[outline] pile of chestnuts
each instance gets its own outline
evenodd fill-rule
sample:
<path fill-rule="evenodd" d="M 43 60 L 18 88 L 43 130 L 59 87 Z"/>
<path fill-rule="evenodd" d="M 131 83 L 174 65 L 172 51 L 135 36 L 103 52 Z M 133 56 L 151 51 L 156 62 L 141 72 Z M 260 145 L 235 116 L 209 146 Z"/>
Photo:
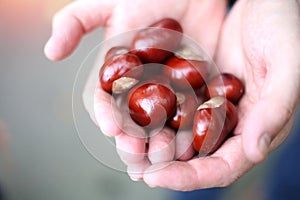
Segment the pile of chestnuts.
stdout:
<path fill-rule="evenodd" d="M 153 130 L 158 129 L 164 126 L 168 126 L 176 131 L 180 129 L 190 130 L 193 135 L 193 148 L 201 155 L 206 155 L 215 152 L 227 138 L 234 129 L 238 121 L 237 110 L 236 106 L 244 92 L 244 87 L 241 81 L 236 77 L 229 73 L 213 74 L 211 71 L 211 63 L 192 51 L 188 46 L 184 46 L 181 42 L 183 30 L 180 24 L 175 20 L 169 18 L 165 18 L 149 26 L 148 28 L 139 30 L 133 38 L 129 47 L 123 46 L 115 46 L 107 51 L 104 59 L 104 63 L 100 70 L 99 79 L 102 89 L 116 98 L 122 97 L 122 103 L 126 105 L 129 115 L 134 122 L 146 130 Z"/>

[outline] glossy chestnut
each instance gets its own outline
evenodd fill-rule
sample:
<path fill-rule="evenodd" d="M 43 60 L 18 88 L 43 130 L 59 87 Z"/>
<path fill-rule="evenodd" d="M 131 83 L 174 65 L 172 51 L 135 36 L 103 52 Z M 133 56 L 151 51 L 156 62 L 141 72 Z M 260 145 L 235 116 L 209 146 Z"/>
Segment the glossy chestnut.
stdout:
<path fill-rule="evenodd" d="M 197 97 L 192 95 L 193 94 L 185 93 L 176 93 L 177 99 L 177 106 L 176 110 L 173 115 L 172 115 L 168 121 L 169 126 L 176 129 L 182 128 L 180 129 L 186 129 L 191 127 L 193 122 L 193 117 L 196 110 L 199 104 L 198 105 Z"/>
<path fill-rule="evenodd" d="M 139 125 L 143 127 L 150 128 L 155 128 L 160 126 L 164 124 L 168 118 L 172 115 L 176 108 L 176 96 L 173 90 L 169 87 L 163 84 L 157 83 L 144 83 L 133 88 L 129 91 L 128 98 L 128 103 L 129 113 L 132 119 Z"/>
<path fill-rule="evenodd" d="M 238 102 L 242 96 L 244 92 L 244 86 L 240 79 L 239 79 L 233 75 L 228 73 L 224 73 L 215 77 L 210 81 L 209 82 L 206 89 L 206 95 L 209 97 L 220 96 L 224 96 L 229 100 L 234 103 Z"/>
<path fill-rule="evenodd" d="M 109 59 L 105 61 L 99 73 L 99 79 L 102 87 L 106 92 L 111 93 L 112 93 L 112 86 L 114 81 L 120 78 L 125 74 L 127 73 L 127 75 L 133 78 L 137 78 L 141 76 L 143 73 L 143 67 L 141 67 L 142 63 L 139 58 L 135 55 L 134 54 L 126 53 L 127 54 L 122 54 Z M 132 73 L 129 72 L 131 71 Z"/>
<path fill-rule="evenodd" d="M 173 54 L 172 52 L 179 46 L 182 37 L 180 33 L 183 32 L 182 28 L 178 21 L 170 18 L 165 18 L 149 26 L 149 28 L 143 29 L 138 32 L 133 39 L 130 50 L 135 54 L 145 63 L 162 63 L 165 59 Z"/>
<path fill-rule="evenodd" d="M 170 69 L 166 68 L 164 70 L 164 74 L 171 79 L 174 86 L 175 87 L 179 89 L 183 90 L 187 89 L 191 87 L 195 90 L 196 90 L 200 89 L 203 85 L 209 73 L 209 64 L 207 61 L 201 60 L 187 60 L 187 59 L 176 56 L 172 56 L 172 57 L 168 59 L 164 64 L 170 67 Z"/>
<path fill-rule="evenodd" d="M 200 105 L 196 112 L 194 117 L 193 132 L 194 139 L 193 144 L 195 150 L 199 152 L 199 155 L 206 155 L 215 152 L 221 145 L 230 133 L 234 129 L 236 125 L 238 120 L 236 107 L 228 100 L 224 97 L 214 97 L 211 99 Z"/>
<path fill-rule="evenodd" d="M 115 46 L 111 48 L 110 48 L 105 55 L 105 56 L 104 60 L 106 61 L 116 56 L 128 53 L 129 52 L 129 48 L 128 48 L 124 46 Z"/>

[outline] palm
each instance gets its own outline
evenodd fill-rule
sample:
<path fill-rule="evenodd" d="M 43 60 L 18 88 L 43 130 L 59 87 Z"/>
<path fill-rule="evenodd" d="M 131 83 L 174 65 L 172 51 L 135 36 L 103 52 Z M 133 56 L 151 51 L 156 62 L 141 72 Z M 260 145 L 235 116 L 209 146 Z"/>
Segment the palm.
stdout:
<path fill-rule="evenodd" d="M 217 62 L 223 71 L 234 73 L 245 82 L 246 89 L 246 93 L 239 105 L 240 119 L 238 126 L 235 130 L 236 134 L 245 134 L 244 140 L 251 142 L 255 142 L 249 138 L 261 133 L 262 129 L 272 135 L 273 143 L 271 149 L 277 147 L 284 139 L 290 130 L 292 120 L 291 116 L 296 106 L 299 95 L 299 74 L 293 74 L 296 70 L 297 65 L 293 62 L 299 63 L 299 46 L 294 44 L 299 44 L 299 26 L 297 20 L 299 20 L 299 6 L 286 3 L 283 5 L 272 2 L 266 2 L 263 4 L 252 1 L 239 1 L 233 9 L 224 26 L 217 55 Z M 262 157 L 259 158 L 251 152 L 245 152 L 255 161 L 261 160 Z M 250 129 L 253 135 L 248 137 Z M 275 123 L 266 124 L 269 120 Z M 289 93 L 288 98 L 285 93 Z"/>
<path fill-rule="evenodd" d="M 300 64 L 299 55 L 300 50 L 299 23 L 299 5 L 293 1 L 271 1 L 239 0 L 224 23 L 216 55 L 216 62 L 221 71 L 232 73 L 244 81 L 246 89 L 245 94 L 238 106 L 239 114 L 239 122 L 235 132 L 235 136 L 226 141 L 219 150 L 209 157 L 202 159 L 194 159 L 185 163 L 176 162 L 157 173 L 143 177 L 147 183 L 180 190 L 190 190 L 208 187 L 225 186 L 231 183 L 250 169 L 258 162 L 262 161 L 266 157 L 268 152 L 272 150 L 282 143 L 289 132 L 293 121 L 293 113 L 296 109 L 299 98 L 300 86 L 299 81 L 300 77 L 299 68 Z M 260 137 L 266 134 L 268 138 L 263 143 L 264 148 L 260 149 Z"/>
<path fill-rule="evenodd" d="M 165 17 L 170 17 L 179 21 L 183 27 L 184 33 L 192 38 L 199 43 L 212 55 L 214 51 L 217 41 L 219 30 L 223 20 L 226 10 L 226 1 L 212 1 L 208 3 L 204 1 L 197 1 L 193 0 L 189 1 L 177 1 L 171 0 L 159 1 L 149 1 L 139 0 L 132 4 L 131 4 L 126 1 L 121 1 L 114 10 L 108 22 L 106 32 L 108 38 L 112 35 L 140 27 L 144 27 Z"/>

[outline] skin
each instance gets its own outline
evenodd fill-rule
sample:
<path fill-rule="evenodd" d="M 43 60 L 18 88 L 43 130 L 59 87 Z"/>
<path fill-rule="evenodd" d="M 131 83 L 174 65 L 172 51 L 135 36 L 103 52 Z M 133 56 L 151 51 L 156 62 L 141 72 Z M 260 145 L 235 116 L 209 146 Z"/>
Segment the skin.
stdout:
<path fill-rule="evenodd" d="M 293 115 L 299 103 L 300 85 L 300 59 L 299 55 L 300 31 L 300 6 L 299 1 L 286 1 L 280 0 L 259 2 L 259 0 L 253 1 L 239 1 L 225 22 L 220 40 L 217 56 L 217 63 L 222 63 L 223 71 L 235 71 L 236 75 L 242 79 L 245 84 L 246 92 L 239 105 L 240 119 L 239 125 L 235 131 L 238 134 L 242 133 L 242 140 L 246 156 L 254 162 L 259 162 L 265 159 L 267 153 L 279 145 L 284 139 L 291 128 L 291 122 L 293 119 Z M 262 137 L 267 138 L 267 148 L 261 147 L 259 142 Z"/>
<path fill-rule="evenodd" d="M 68 56 L 75 49 L 83 35 L 103 25 L 106 29 L 106 38 L 124 31 L 146 26 L 163 17 L 171 17 L 176 19 L 182 24 L 186 34 L 202 45 L 216 61 L 222 72 L 231 72 L 245 83 L 245 95 L 241 100 L 238 106 L 240 120 L 234 132 L 235 136 L 226 141 L 219 150 L 210 156 L 202 158 L 197 158 L 184 162 L 159 160 L 153 165 L 145 155 L 145 134 L 143 130 L 138 128 L 132 123 L 126 121 L 126 132 L 132 132 L 132 135 L 125 134 L 122 128 L 115 123 L 115 117 L 122 120 L 119 113 L 112 113 L 110 96 L 97 85 L 94 100 L 95 121 L 100 127 L 103 133 L 116 138 L 116 147 L 122 160 L 128 165 L 128 171 L 133 180 L 144 180 L 150 187 L 162 187 L 175 190 L 188 191 L 203 188 L 228 186 L 258 163 L 262 161 L 267 157 L 268 153 L 280 145 L 286 138 L 292 126 L 293 116 L 299 102 L 300 82 L 300 25 L 300 2 L 293 0 L 239 0 L 225 20 L 226 0 L 177 1 L 172 0 L 158 1 L 148 1 L 138 0 L 132 5 L 122 1 L 102 1 L 78 1 L 71 4 L 60 11 L 54 17 L 52 35 L 45 47 L 45 55 L 52 60 L 60 60 Z M 172 134 L 163 129 L 160 140 L 166 142 L 149 142 L 149 147 L 152 143 L 160 145 L 151 147 L 158 153 L 161 146 L 161 155 L 155 155 L 158 159 L 170 156 L 174 151 L 164 151 L 164 147 L 171 141 Z M 138 169 L 138 173 L 132 174 L 132 169 Z M 139 12 L 138 7 L 142 7 L 144 12 Z"/>

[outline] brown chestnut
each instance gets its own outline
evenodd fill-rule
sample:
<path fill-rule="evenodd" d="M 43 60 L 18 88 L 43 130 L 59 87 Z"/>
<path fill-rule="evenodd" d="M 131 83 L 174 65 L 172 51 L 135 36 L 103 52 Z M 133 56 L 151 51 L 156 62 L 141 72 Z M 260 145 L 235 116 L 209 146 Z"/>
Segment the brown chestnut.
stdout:
<path fill-rule="evenodd" d="M 167 60 L 165 64 L 166 65 L 170 67 L 172 69 L 166 68 L 164 70 L 164 74 L 171 79 L 174 86 L 175 87 L 182 90 L 189 89 L 187 88 L 191 87 L 195 90 L 196 90 L 200 89 L 203 85 L 205 80 L 208 76 L 209 72 L 209 64 L 207 61 L 201 60 L 189 60 L 177 56 L 173 56 Z"/>
<path fill-rule="evenodd" d="M 170 18 L 166 18 L 154 23 L 147 28 L 139 31 L 137 33 L 133 39 L 130 50 L 135 54 L 145 63 L 162 63 L 165 59 L 173 54 L 172 52 L 179 46 L 182 37 L 181 33 L 183 32 L 182 28 L 178 21 Z"/>
<path fill-rule="evenodd" d="M 224 96 L 229 100 L 234 103 L 237 103 L 242 96 L 244 92 L 244 86 L 240 79 L 239 79 L 233 75 L 228 73 L 224 73 L 215 77 L 211 80 L 209 82 L 206 89 L 206 95 L 209 97 L 220 96 Z"/>
<path fill-rule="evenodd" d="M 105 56 L 104 60 L 106 61 L 116 56 L 128 53 L 129 52 L 129 48 L 128 48 L 124 46 L 117 46 L 110 48 L 105 55 Z"/>
<path fill-rule="evenodd" d="M 236 126 L 238 120 L 236 107 L 228 100 L 224 97 L 218 96 L 211 99 L 200 105 L 197 110 L 194 117 L 193 132 L 194 139 L 193 144 L 195 150 L 199 152 L 200 155 L 206 155 L 215 152 L 221 145 L 229 134 Z"/>
<path fill-rule="evenodd" d="M 154 128 L 158 127 L 164 124 L 168 118 L 172 115 L 176 108 L 176 96 L 173 90 L 169 87 L 163 84 L 159 83 L 144 83 L 133 88 L 129 91 L 128 98 L 128 106 L 130 115 L 133 120 L 139 125 L 143 127 Z"/>
<path fill-rule="evenodd" d="M 178 129 L 180 128 L 185 129 L 191 127 L 193 122 L 193 117 L 196 109 L 199 104 L 198 105 L 197 97 L 192 95 L 193 94 L 185 93 L 176 93 L 177 101 L 177 108 L 173 115 L 172 115 L 168 121 L 169 126 L 171 126 L 173 128 Z"/>
<path fill-rule="evenodd" d="M 139 58 L 135 55 L 134 54 L 126 53 L 127 54 L 122 54 L 111 58 L 104 62 L 103 66 L 100 70 L 99 77 L 101 85 L 104 90 L 109 93 L 112 93 L 112 86 L 114 81 L 122 77 L 126 72 L 128 77 L 136 78 L 140 77 L 143 73 L 143 68 L 141 67 L 142 63 Z M 131 71 L 132 73 L 129 72 Z"/>

